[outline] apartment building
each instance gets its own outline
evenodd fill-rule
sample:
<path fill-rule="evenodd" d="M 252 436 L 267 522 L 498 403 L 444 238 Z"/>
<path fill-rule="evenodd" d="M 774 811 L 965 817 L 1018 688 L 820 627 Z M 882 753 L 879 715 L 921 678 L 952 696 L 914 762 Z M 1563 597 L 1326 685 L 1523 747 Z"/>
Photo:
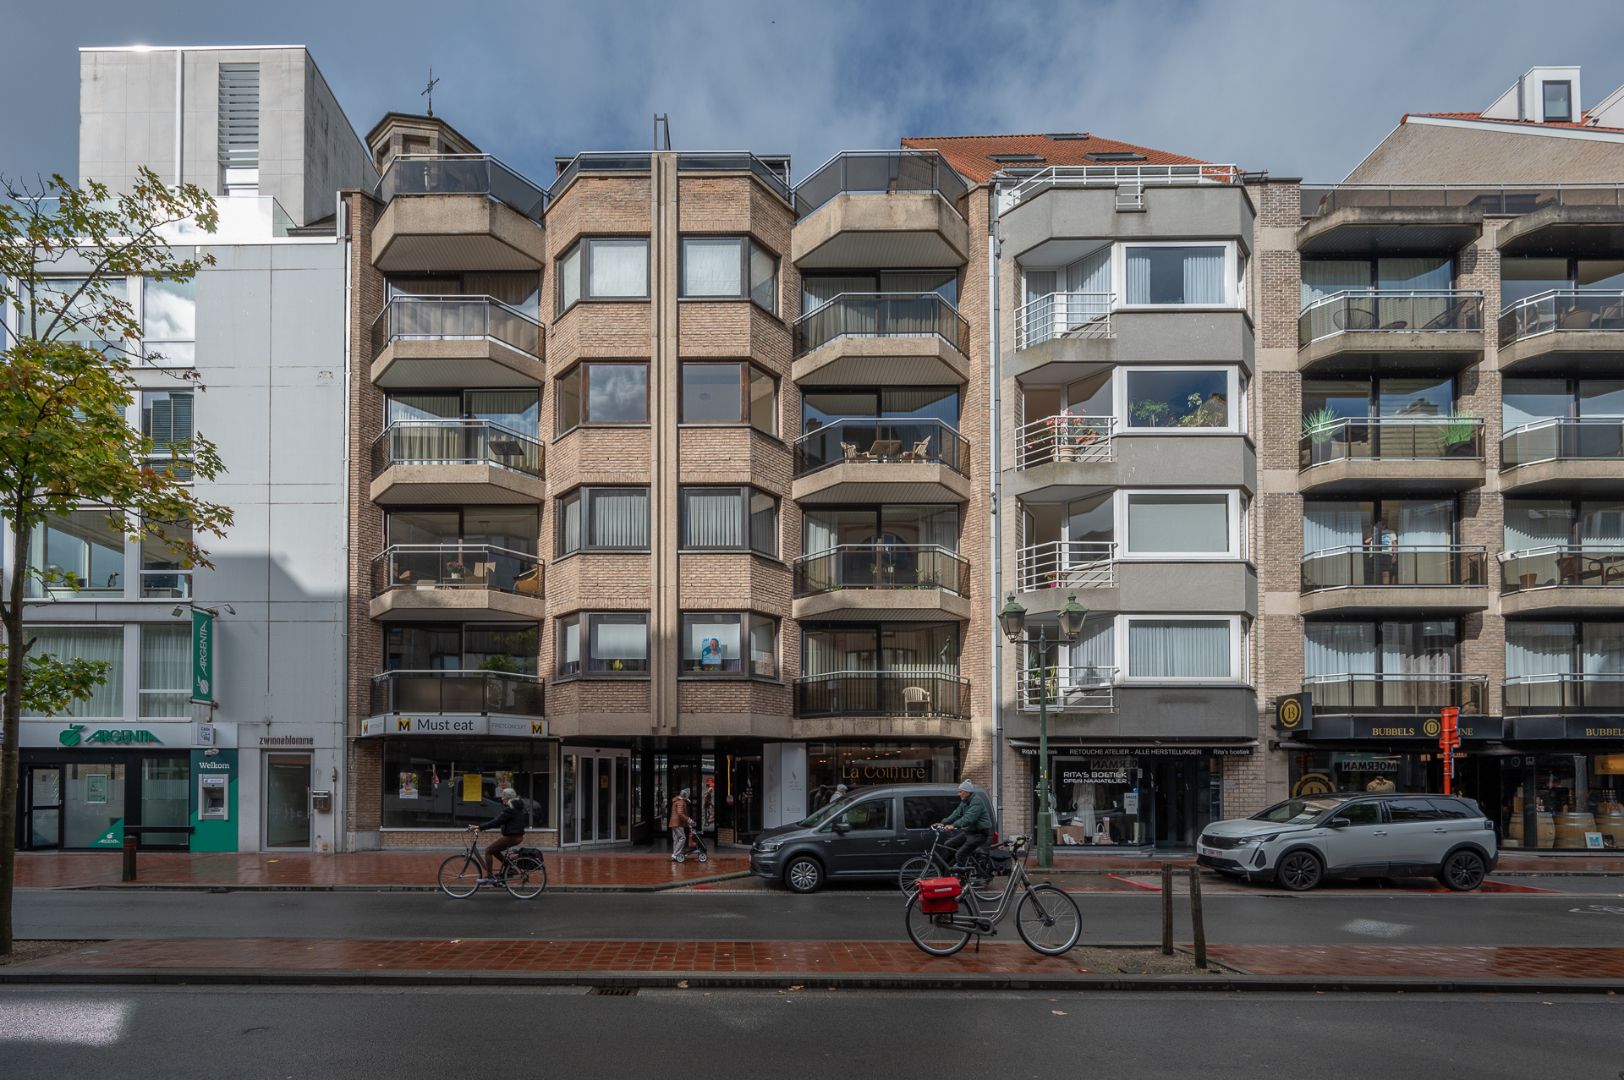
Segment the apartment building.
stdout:
<path fill-rule="evenodd" d="M 1624 578 L 1624 156 L 1624 88 L 1583 110 L 1579 68 L 1533 68 L 1482 112 L 1411 114 L 1340 185 L 1316 186 L 1281 180 L 1258 185 L 1260 455 L 1258 676 L 1272 795 L 1351 789 L 1437 791 L 1445 781 L 1439 743 L 1441 709 L 1458 707 L 1462 742 L 1453 783 L 1498 819 L 1507 846 L 1561 848 L 1624 841 L 1619 789 L 1624 783 L 1624 626 L 1617 619 Z"/>
<path fill-rule="evenodd" d="M 146 833 L 142 846 L 196 851 L 331 850 L 341 844 L 344 734 L 341 672 L 346 615 L 344 474 L 345 250 L 332 227 L 337 185 L 369 182 L 366 154 L 304 49 L 89 49 L 81 51 L 81 177 L 127 187 L 138 163 L 206 188 L 218 198 L 220 229 L 210 236 L 184 224 L 170 230 L 170 241 L 215 259 L 187 284 L 130 277 L 127 295 L 144 325 L 146 359 L 132 370 L 138 391 L 128 421 L 164 447 L 166 464 L 199 431 L 216 443 L 227 470 L 217 481 L 196 481 L 199 496 L 232 507 L 236 522 L 224 539 L 206 541 L 213 569 L 183 567 L 158 546 L 132 544 L 104 510 L 85 508 L 36 531 L 30 552 L 0 552 L 74 577 L 32 584 L 25 618 L 39 649 L 109 663 L 111 676 L 92 698 L 58 717 L 25 717 L 21 727 L 20 848 L 38 851 L 120 847 L 126 826 L 191 828 L 191 833 Z M 212 637 L 212 661 L 194 682 L 199 633 Z M 71 286 L 74 265 L 64 261 L 62 288 Z"/>

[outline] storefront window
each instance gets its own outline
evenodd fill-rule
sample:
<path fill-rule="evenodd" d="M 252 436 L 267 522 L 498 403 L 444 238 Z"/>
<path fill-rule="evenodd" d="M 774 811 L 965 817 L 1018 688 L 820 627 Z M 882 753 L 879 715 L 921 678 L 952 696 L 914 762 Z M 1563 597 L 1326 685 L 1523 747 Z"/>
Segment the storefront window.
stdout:
<path fill-rule="evenodd" d="M 531 828 L 552 828 L 554 753 L 552 744 L 537 743 L 533 745 L 473 739 L 390 739 L 384 744 L 382 783 L 382 825 L 386 828 L 459 828 L 493 819 L 502 808 L 495 794 L 499 787 L 511 785 L 528 806 Z"/>
<path fill-rule="evenodd" d="M 1126 757 L 1056 758 L 1053 779 L 1056 801 L 1057 843 L 1068 846 L 1103 846 L 1141 843 L 1143 839 L 1140 821 L 1140 771 L 1133 759 Z"/>
<path fill-rule="evenodd" d="M 850 791 L 865 786 L 899 783 L 945 783 L 958 781 L 958 755 L 954 745 L 897 742 L 891 743 L 808 743 L 808 811 L 815 810 L 828 802 L 838 784 L 845 783 Z"/>
<path fill-rule="evenodd" d="M 62 810 L 62 848 L 117 848 L 122 842 L 121 829 L 125 814 L 126 765 L 119 763 L 93 762 L 66 766 Z"/>

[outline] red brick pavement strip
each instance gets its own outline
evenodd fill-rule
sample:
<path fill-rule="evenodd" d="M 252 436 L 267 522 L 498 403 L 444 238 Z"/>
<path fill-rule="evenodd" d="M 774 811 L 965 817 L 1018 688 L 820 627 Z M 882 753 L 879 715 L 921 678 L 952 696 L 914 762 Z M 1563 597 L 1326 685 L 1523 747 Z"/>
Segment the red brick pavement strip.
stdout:
<path fill-rule="evenodd" d="M 1502 946 L 1450 947 L 1356 945 L 1209 945 L 1210 958 L 1255 975 L 1323 976 L 1444 977 L 1470 979 L 1624 980 L 1624 948 Z"/>

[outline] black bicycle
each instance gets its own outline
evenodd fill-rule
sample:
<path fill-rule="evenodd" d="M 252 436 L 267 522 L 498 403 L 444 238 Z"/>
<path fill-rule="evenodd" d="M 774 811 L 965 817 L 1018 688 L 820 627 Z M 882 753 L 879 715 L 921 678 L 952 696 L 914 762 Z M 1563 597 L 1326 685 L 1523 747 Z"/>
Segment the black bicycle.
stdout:
<path fill-rule="evenodd" d="M 469 845 L 465 852 L 448 857 L 439 868 L 438 883 L 443 892 L 454 898 L 466 898 L 476 892 L 482 882 L 504 888 L 515 898 L 530 899 L 540 894 L 546 888 L 547 874 L 542 849 L 519 847 L 497 853 L 495 860 L 500 871 L 488 880 L 477 849 L 478 829 L 471 826 L 469 830 Z"/>
<path fill-rule="evenodd" d="M 976 882 L 989 882 L 1000 870 L 994 849 L 984 845 L 973 852 L 967 862 L 951 862 L 940 846 L 949 832 L 942 824 L 931 825 L 933 832 L 932 844 L 925 854 L 908 859 L 899 871 L 898 882 L 903 893 L 910 896 L 916 891 L 918 879 L 938 876 L 958 876 L 967 890 Z M 1007 866 L 1009 860 L 1006 855 L 1003 860 Z"/>

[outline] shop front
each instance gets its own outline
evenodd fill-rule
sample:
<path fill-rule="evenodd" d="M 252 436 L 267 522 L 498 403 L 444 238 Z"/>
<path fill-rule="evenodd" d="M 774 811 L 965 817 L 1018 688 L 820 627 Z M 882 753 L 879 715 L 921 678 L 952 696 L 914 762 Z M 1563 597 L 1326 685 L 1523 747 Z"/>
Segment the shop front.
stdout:
<path fill-rule="evenodd" d="M 1251 754 L 1252 746 L 1056 746 L 1051 742 L 1050 776 L 1052 780 L 1057 847 L 1063 850 L 1132 848 L 1178 850 L 1193 847 L 1197 836 L 1208 823 L 1222 818 L 1222 757 Z M 1037 809 L 1037 750 L 1017 744 L 1030 774 L 1034 820 Z"/>

